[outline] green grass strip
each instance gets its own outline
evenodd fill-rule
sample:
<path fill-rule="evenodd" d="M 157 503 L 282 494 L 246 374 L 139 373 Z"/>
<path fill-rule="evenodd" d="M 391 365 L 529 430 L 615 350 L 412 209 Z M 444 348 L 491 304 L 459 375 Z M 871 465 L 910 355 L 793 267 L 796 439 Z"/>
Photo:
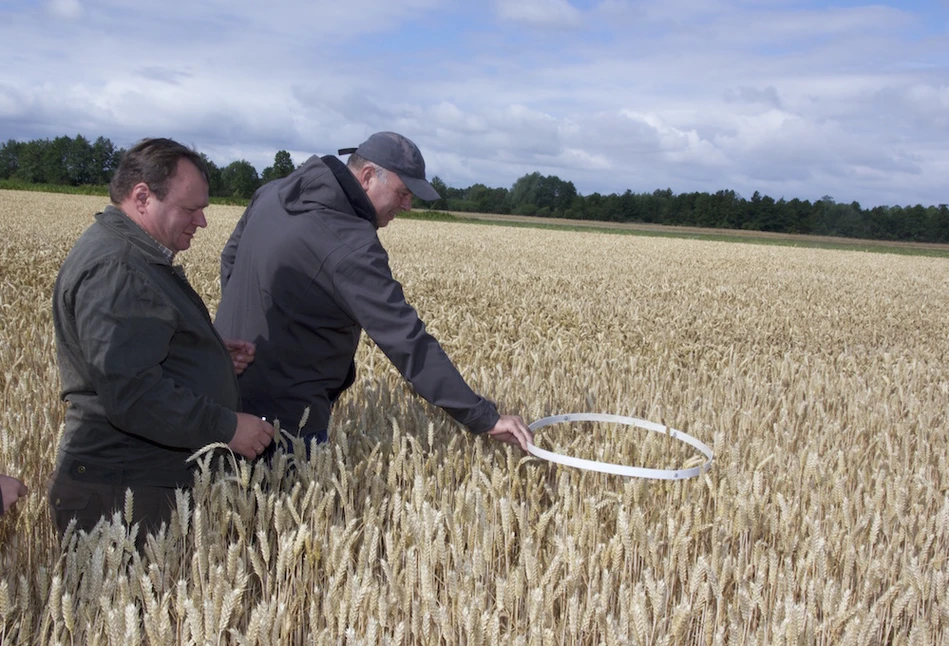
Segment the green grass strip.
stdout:
<path fill-rule="evenodd" d="M 753 231 L 742 235 L 730 235 L 726 233 L 717 233 L 646 230 L 630 228 L 612 228 L 593 226 L 554 224 L 542 222 L 523 222 L 505 221 L 458 216 L 446 212 L 414 210 L 400 214 L 399 218 L 428 221 L 532 228 L 573 232 L 661 237 L 739 243 L 850 251 L 858 251 L 941 258 L 949 258 L 949 248 L 943 249 L 896 245 L 889 245 L 885 242 L 870 242 L 863 240 L 842 238 L 840 243 L 823 240 L 789 239 L 779 239 L 755 235 Z"/>

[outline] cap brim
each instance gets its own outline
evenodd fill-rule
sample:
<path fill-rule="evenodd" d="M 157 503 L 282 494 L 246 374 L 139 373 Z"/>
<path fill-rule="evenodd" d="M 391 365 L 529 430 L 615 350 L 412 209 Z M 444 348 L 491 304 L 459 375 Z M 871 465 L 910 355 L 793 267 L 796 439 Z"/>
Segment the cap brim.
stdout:
<path fill-rule="evenodd" d="M 399 174 L 400 178 L 411 193 L 420 200 L 428 202 L 437 200 L 441 197 L 438 193 L 426 180 L 406 176 Z"/>

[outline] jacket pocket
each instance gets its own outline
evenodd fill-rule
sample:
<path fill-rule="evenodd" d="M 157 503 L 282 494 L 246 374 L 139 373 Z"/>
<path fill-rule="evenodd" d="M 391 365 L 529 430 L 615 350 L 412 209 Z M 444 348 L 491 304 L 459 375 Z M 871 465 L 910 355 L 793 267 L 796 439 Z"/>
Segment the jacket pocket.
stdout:
<path fill-rule="evenodd" d="M 49 492 L 50 503 L 54 510 L 69 511 L 76 511 L 83 510 L 89 507 L 90 502 L 94 495 L 84 484 L 73 481 L 68 483 L 62 478 L 57 478 L 50 487 Z"/>
<path fill-rule="evenodd" d="M 78 482 L 60 474 L 53 480 L 48 492 L 49 496 L 51 518 L 58 533 L 61 537 L 72 520 L 77 519 L 77 529 L 90 531 L 102 516 L 102 506 L 99 493 L 88 483 Z"/>

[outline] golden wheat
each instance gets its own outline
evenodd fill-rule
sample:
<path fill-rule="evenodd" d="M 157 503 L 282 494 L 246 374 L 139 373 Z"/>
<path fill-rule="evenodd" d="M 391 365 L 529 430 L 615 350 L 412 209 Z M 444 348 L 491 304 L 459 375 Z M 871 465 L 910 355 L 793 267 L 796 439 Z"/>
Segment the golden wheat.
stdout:
<path fill-rule="evenodd" d="M 50 298 L 58 266 L 104 199 L 0 191 L 0 470 L 28 481 L 33 494 L 0 522 L 0 641 L 4 644 L 412 644 L 949 644 L 949 477 L 946 400 L 949 395 L 949 262 L 943 259 L 413 221 L 398 222 L 380 233 L 408 296 L 474 387 L 530 420 L 563 412 L 603 412 L 647 418 L 687 431 L 713 446 L 717 459 L 710 473 L 684 482 L 649 482 L 555 467 L 462 431 L 447 416 L 417 398 L 371 341 L 360 347 L 358 381 L 336 406 L 328 442 L 302 463 L 280 455 L 271 469 L 242 462 L 229 468 L 211 451 L 196 458 L 202 467 L 193 492 L 179 494 L 176 520 L 137 554 L 126 508 L 88 535 L 68 534 L 61 550 L 50 527 L 45 491 L 63 419 L 51 327 Z M 614 424 L 553 425 L 537 434 L 539 445 L 581 457 L 668 468 L 695 461 L 694 451 L 662 436 Z M 241 209 L 211 206 L 208 227 L 182 257 L 189 278 L 213 311 L 219 298 L 217 256 Z"/>

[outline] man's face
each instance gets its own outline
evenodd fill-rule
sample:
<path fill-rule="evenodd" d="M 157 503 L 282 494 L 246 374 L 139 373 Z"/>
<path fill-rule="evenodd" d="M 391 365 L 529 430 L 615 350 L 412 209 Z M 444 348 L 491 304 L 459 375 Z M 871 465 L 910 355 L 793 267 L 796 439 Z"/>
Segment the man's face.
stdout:
<path fill-rule="evenodd" d="M 372 175 L 368 180 L 368 185 L 365 190 L 376 211 L 376 223 L 379 228 L 384 227 L 395 218 L 400 211 L 411 211 L 412 195 L 401 180 L 394 172 L 385 172 L 385 181 L 380 181 L 378 173 L 373 170 Z"/>
<path fill-rule="evenodd" d="M 149 196 L 147 212 L 150 223 L 149 232 L 161 243 L 176 253 L 188 249 L 198 227 L 206 227 L 207 223 L 204 212 L 209 203 L 209 188 L 204 176 L 192 162 L 182 158 L 178 163 L 176 174 L 169 180 L 169 189 L 164 199 L 159 201 L 153 193 Z"/>

